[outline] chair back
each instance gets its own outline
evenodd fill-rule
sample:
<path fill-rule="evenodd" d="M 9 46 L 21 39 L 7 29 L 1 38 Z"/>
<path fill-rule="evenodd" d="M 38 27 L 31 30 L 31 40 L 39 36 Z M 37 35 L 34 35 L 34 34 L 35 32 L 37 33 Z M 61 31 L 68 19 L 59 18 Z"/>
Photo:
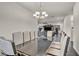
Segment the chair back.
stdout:
<path fill-rule="evenodd" d="M 0 38 L 0 48 L 2 55 L 10 56 L 14 56 L 16 53 L 15 45 L 12 41 L 5 39 L 7 38 L 1 37 Z"/>

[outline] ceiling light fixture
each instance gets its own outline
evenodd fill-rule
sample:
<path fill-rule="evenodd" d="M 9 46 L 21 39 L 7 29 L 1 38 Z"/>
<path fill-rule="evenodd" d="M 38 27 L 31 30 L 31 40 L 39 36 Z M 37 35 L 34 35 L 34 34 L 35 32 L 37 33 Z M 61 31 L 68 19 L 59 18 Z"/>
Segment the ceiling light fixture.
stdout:
<path fill-rule="evenodd" d="M 44 19 L 49 16 L 48 15 L 46 12 L 47 11 L 42 11 L 41 8 L 42 10 L 42 5 L 40 1 L 40 11 L 36 11 L 33 15 L 35 18 L 40 19 Z"/>
<path fill-rule="evenodd" d="M 33 14 L 34 17 L 39 19 L 43 19 L 49 16 L 48 15 L 46 12 L 37 12 L 36 10 L 35 14 Z"/>

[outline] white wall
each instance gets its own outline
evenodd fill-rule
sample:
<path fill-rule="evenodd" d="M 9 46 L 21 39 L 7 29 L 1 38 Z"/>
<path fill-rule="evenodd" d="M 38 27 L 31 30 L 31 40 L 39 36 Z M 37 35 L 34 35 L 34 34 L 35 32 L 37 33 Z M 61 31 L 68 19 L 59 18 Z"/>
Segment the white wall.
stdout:
<path fill-rule="evenodd" d="M 69 15 L 64 18 L 63 30 L 70 38 L 71 36 L 71 19 L 72 15 Z"/>
<path fill-rule="evenodd" d="M 25 31 L 32 31 L 36 29 L 37 21 L 32 17 L 32 13 L 28 10 L 23 8 L 17 4 L 15 3 L 0 3 L 0 36 L 4 36 L 9 39 L 11 39 L 11 34 L 12 32 Z"/>
<path fill-rule="evenodd" d="M 74 40 L 73 44 L 74 48 L 77 52 L 79 55 L 79 3 L 76 3 L 74 7 L 74 12 L 73 10 L 74 16 L 74 25 L 73 38 L 73 42 Z"/>

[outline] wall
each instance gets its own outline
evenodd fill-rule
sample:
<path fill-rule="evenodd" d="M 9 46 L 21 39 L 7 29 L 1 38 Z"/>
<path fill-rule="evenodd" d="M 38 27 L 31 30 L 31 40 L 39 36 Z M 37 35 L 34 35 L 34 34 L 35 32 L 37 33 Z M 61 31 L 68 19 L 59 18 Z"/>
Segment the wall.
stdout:
<path fill-rule="evenodd" d="M 72 24 L 74 24 L 73 37 L 73 46 L 77 53 L 79 54 L 79 3 L 76 3 L 74 7 L 74 12 L 73 10 L 74 16 L 74 23 Z"/>
<path fill-rule="evenodd" d="M 32 17 L 32 13 L 28 10 L 24 8 L 23 8 L 17 4 L 15 3 L 10 3 L 6 2 L 8 3 L 2 3 L 1 1 L 0 6 L 0 36 L 4 36 L 8 39 L 12 39 L 11 34 L 12 32 L 25 31 L 32 31 L 36 29 L 37 21 Z"/>
<path fill-rule="evenodd" d="M 69 16 L 65 16 L 64 21 L 63 27 L 63 31 L 70 37 L 71 37 L 71 19 L 72 15 L 67 15 Z"/>

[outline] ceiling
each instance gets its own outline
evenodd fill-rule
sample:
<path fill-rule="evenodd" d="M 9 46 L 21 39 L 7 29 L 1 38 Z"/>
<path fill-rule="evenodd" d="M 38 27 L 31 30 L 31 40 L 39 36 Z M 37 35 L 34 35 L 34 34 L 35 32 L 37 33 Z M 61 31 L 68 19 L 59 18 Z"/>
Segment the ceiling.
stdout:
<path fill-rule="evenodd" d="M 11 19 L 13 17 L 14 18 L 18 18 L 20 21 L 20 19 L 23 20 L 24 18 L 24 22 L 26 20 L 30 22 L 32 21 L 34 21 L 30 19 L 36 19 L 32 17 L 34 16 L 32 16 L 34 12 L 35 14 L 35 11 L 40 11 L 40 2 L 10 2 L 6 3 L 8 2 L 4 3 L 1 2 L 0 5 L 0 12 L 1 16 L 0 18 L 4 18 L 7 17 L 7 15 L 9 19 L 11 15 Z M 73 13 L 73 7 L 75 3 L 73 2 L 41 2 L 41 7 L 42 11 L 46 11 L 48 13 L 48 17 L 46 18 L 44 19 L 46 20 L 40 20 L 43 22 L 54 22 L 52 23 L 57 22 L 62 22 L 63 21 L 63 17 L 65 16 Z M 5 16 L 5 17 L 1 17 L 3 16 Z M 35 21 L 37 20 L 34 20 Z"/>
<path fill-rule="evenodd" d="M 74 2 L 40 2 L 42 3 L 38 2 L 20 2 L 16 3 L 23 7 L 34 13 L 35 11 L 39 11 L 40 9 L 40 3 L 41 5 L 41 9 L 42 11 L 46 11 L 47 12 L 49 16 L 65 16 L 69 14 L 72 14 L 73 10 Z"/>

